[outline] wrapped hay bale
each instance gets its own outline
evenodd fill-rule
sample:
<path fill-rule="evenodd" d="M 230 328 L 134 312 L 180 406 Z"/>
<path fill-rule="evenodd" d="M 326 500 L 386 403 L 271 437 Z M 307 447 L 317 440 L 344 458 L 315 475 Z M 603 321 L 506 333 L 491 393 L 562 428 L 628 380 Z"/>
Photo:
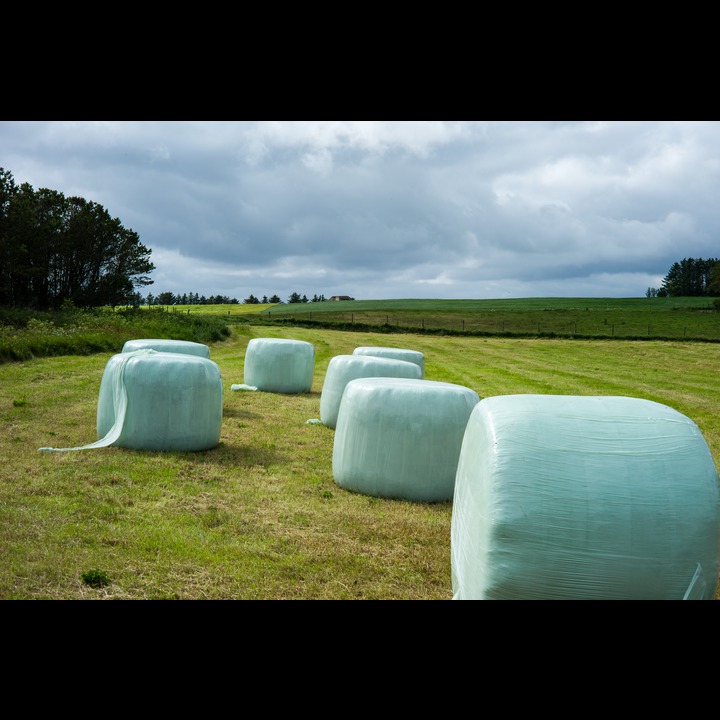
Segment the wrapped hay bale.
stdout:
<path fill-rule="evenodd" d="M 314 347 L 310 342 L 288 339 L 266 338 L 253 338 L 248 342 L 244 362 L 244 384 L 260 391 L 282 393 L 303 393 L 311 390 L 314 375 L 315 353 Z"/>
<path fill-rule="evenodd" d="M 222 382 L 219 368 L 213 361 L 192 354 L 163 352 L 148 349 L 114 355 L 106 364 L 99 391 L 96 426 L 99 439 L 115 435 L 112 445 L 133 449 L 158 450 L 197 451 L 214 447 L 219 443 L 222 420 Z"/>
<path fill-rule="evenodd" d="M 444 382 L 408 378 L 370 377 L 350 380 L 345 388 L 337 419 L 332 460 L 333 475 L 337 484 L 346 489 L 374 496 L 424 502 L 452 501 L 458 459 L 467 421 L 479 400 L 477 393 L 466 387 Z"/>
<path fill-rule="evenodd" d="M 39 448 L 45 451 L 60 451 L 83 450 L 111 446 L 142 450 L 195 451 L 213 448 L 219 443 L 223 412 L 222 382 L 218 366 L 211 360 L 191 354 L 160 352 L 150 349 L 122 352 L 111 357 L 106 364 L 99 391 L 96 423 L 99 440 L 84 446 L 68 448 Z"/>
<path fill-rule="evenodd" d="M 415 363 L 377 356 L 338 355 L 331 358 L 327 368 L 320 399 L 320 421 L 328 427 L 335 428 L 343 392 L 349 381 L 360 378 L 369 377 L 399 377 L 415 379 L 422 379 L 422 371 Z"/>
<path fill-rule="evenodd" d="M 170 339 L 135 339 L 126 341 L 123 346 L 122 352 L 132 352 L 143 349 L 151 349 L 161 352 L 170 352 L 196 355 L 205 358 L 210 358 L 210 347 L 204 344 L 191 341 L 186 341 Z"/>
<path fill-rule="evenodd" d="M 694 421 L 660 403 L 635 398 L 537 395 L 510 395 L 486 398 L 474 407 L 465 432 L 457 468 L 451 527 L 451 568 L 454 599 L 714 599 L 718 583 L 720 540 L 720 497 L 717 472 L 708 446 Z"/>
<path fill-rule="evenodd" d="M 409 349 L 399 348 L 367 346 L 356 347 L 353 351 L 353 355 L 367 355 L 402 360 L 415 363 L 419 366 L 422 372 L 421 378 L 424 378 L 425 368 L 425 360 L 422 352 Z"/>

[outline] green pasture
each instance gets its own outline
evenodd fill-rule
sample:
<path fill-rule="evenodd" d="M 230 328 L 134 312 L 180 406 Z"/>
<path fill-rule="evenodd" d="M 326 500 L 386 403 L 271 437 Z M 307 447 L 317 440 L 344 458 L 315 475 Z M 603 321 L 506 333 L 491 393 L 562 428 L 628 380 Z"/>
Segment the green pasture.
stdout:
<path fill-rule="evenodd" d="M 299 303 L 258 306 L 264 312 L 281 310 L 288 310 L 308 312 L 345 312 L 349 311 L 366 312 L 384 311 L 389 312 L 403 311 L 464 313 L 498 311 L 535 311 L 564 310 L 581 311 L 638 310 L 651 309 L 652 311 L 704 309 L 712 309 L 712 299 L 697 297 L 655 298 L 561 298 L 544 297 L 538 298 L 486 299 L 397 299 L 375 300 L 331 301 L 315 303 Z M 238 306 L 222 306 L 230 308 Z"/>
<path fill-rule="evenodd" d="M 384 327 L 396 332 L 443 332 L 495 336 L 649 339 L 720 341 L 720 315 L 709 298 L 629 298 L 625 299 L 577 298 L 529 298 L 506 300 L 417 300 L 327 301 L 319 303 L 284 304 L 267 307 L 260 312 L 261 317 L 278 322 L 288 320 L 328 327 L 332 324 Z M 233 321 L 231 310 L 228 318 Z"/>

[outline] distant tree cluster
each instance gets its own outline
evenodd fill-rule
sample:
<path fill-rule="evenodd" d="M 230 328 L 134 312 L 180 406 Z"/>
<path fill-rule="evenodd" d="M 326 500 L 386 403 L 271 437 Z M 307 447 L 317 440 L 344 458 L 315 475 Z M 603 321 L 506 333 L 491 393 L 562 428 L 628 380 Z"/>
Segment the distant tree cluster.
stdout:
<path fill-rule="evenodd" d="M 245 304 L 275 304 L 283 302 L 278 295 L 273 295 L 269 297 L 263 295 L 262 300 L 251 294 L 242 302 Z M 326 299 L 324 295 L 314 295 L 310 302 L 306 294 L 301 295 L 294 291 L 287 299 L 287 303 L 296 303 L 319 302 L 325 301 Z"/>
<path fill-rule="evenodd" d="M 184 293 L 181 295 L 166 291 L 154 296 L 151 292 L 138 304 L 151 306 L 164 305 L 203 305 L 226 304 L 240 304 L 237 299 L 226 296 L 218 295 L 206 297 L 197 293 Z"/>
<path fill-rule="evenodd" d="M 664 279 L 661 288 L 647 288 L 646 297 L 693 297 L 704 296 L 715 297 L 720 296 L 720 259 L 716 258 L 706 259 L 687 258 L 673 264 Z"/>
<path fill-rule="evenodd" d="M 187 305 L 240 304 L 237 299 L 219 295 L 212 295 L 208 297 L 194 293 L 175 294 L 171 292 L 162 292 L 156 295 L 149 292 L 145 298 L 140 298 L 137 304 L 150 306 Z M 277 294 L 269 296 L 263 295 L 261 299 L 251 294 L 242 301 L 243 304 L 279 304 L 283 302 Z M 324 295 L 313 295 L 312 300 L 308 300 L 307 295 L 294 292 L 287 299 L 288 303 L 322 302 L 326 300 Z"/>
<path fill-rule="evenodd" d="M 34 190 L 27 182 L 17 187 L 11 173 L 0 166 L 0 305 L 46 309 L 57 308 L 68 300 L 78 307 L 90 307 L 136 303 L 138 299 L 137 287 L 152 284 L 148 275 L 155 267 L 150 261 L 150 250 L 140 243 L 137 233 L 123 227 L 118 218 L 112 218 L 102 206 L 79 197 L 65 197 L 62 192 L 46 189 Z"/>
<path fill-rule="evenodd" d="M 309 302 L 308 298 L 306 294 L 301 295 L 297 292 L 293 292 L 288 298 L 288 303 L 305 303 Z M 326 300 L 325 295 L 313 295 L 312 302 L 322 302 Z"/>

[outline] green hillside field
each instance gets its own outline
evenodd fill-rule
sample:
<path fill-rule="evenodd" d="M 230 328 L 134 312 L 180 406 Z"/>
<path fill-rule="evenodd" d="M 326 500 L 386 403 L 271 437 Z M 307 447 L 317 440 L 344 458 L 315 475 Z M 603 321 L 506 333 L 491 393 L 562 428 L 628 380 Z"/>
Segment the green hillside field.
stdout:
<path fill-rule="evenodd" d="M 275 322 L 288 320 L 327 326 L 331 324 L 342 325 L 373 326 L 383 331 L 404 332 L 432 332 L 517 337 L 522 336 L 584 338 L 669 339 L 695 339 L 715 342 L 720 341 L 720 315 L 710 298 L 628 298 L 624 299 L 578 298 L 527 298 L 502 300 L 412 300 L 332 301 L 275 305 L 259 310 L 261 317 Z"/>

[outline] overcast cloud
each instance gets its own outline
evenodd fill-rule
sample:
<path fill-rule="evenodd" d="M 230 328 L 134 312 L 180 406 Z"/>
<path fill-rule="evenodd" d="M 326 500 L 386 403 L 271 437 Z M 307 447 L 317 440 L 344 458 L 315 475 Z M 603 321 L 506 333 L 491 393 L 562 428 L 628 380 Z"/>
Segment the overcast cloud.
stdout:
<path fill-rule="evenodd" d="M 648 287 L 659 287 L 672 264 L 685 258 L 720 258 L 720 122 L 607 121 L 376 121 L 0 121 L 0 166 L 11 173 L 17 185 L 27 182 L 35 189 L 48 188 L 100 204 L 151 251 L 154 284 L 139 291 L 224 295 L 241 301 L 250 296 L 347 295 L 360 299 L 417 298 L 643 297 Z"/>

